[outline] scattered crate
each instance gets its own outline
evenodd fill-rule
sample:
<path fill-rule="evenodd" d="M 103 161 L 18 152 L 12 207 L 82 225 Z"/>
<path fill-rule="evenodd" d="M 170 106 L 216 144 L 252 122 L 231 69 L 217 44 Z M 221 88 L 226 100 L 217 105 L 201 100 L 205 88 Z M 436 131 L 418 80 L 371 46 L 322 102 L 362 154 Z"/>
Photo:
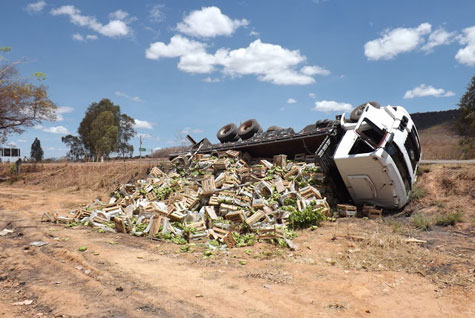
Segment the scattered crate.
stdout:
<path fill-rule="evenodd" d="M 357 212 L 357 207 L 352 205 L 344 204 L 338 204 L 337 206 L 337 210 L 340 216 L 351 217 L 352 217 L 356 216 Z"/>

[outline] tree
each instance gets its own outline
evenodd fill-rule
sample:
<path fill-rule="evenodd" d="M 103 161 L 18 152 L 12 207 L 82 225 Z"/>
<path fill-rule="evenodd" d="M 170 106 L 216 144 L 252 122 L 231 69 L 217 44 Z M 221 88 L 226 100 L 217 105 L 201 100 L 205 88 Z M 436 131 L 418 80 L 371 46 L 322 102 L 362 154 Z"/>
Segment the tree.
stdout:
<path fill-rule="evenodd" d="M 93 148 L 95 156 L 98 158 L 102 157 L 103 155 L 107 156 L 113 151 L 117 150 L 118 140 L 118 126 L 115 122 L 114 114 L 110 111 L 103 111 L 97 116 L 91 124 L 91 128 L 90 135 L 93 142 Z"/>
<path fill-rule="evenodd" d="M 117 152 L 123 156 L 133 153 L 133 146 L 128 143 L 131 138 L 136 134 L 134 127 L 135 120 L 125 114 L 121 114 L 120 106 L 114 104 L 108 99 L 103 99 L 98 103 L 92 103 L 88 108 L 84 117 L 79 126 L 78 131 L 79 137 L 83 144 L 87 155 L 96 157 L 107 156 L 112 152 Z"/>
<path fill-rule="evenodd" d="M 67 145 L 70 149 L 66 155 L 67 158 L 72 161 L 77 161 L 82 160 L 85 156 L 85 152 L 84 147 L 79 137 L 75 136 L 69 134 L 69 135 L 61 137 L 61 141 Z"/>
<path fill-rule="evenodd" d="M 120 121 L 119 129 L 118 144 L 118 154 L 123 157 L 123 158 L 127 156 L 132 157 L 134 149 L 133 145 L 129 144 L 129 140 L 135 136 L 136 132 L 134 128 L 135 120 L 127 115 L 125 114 L 121 114 Z"/>
<path fill-rule="evenodd" d="M 36 137 L 31 146 L 31 148 L 30 157 L 35 159 L 36 162 L 38 162 L 42 161 L 44 152 L 41 146 L 40 142 L 41 141 L 37 138 Z"/>
<path fill-rule="evenodd" d="M 475 137 L 475 74 L 472 78 L 471 82 L 467 88 L 466 93 L 462 97 L 459 103 L 460 111 L 461 109 L 462 114 L 461 118 L 459 122 L 459 129 L 462 134 L 471 137 Z"/>
<path fill-rule="evenodd" d="M 466 93 L 463 95 L 459 103 L 459 106 L 462 113 L 458 125 L 460 131 L 464 136 L 460 143 L 463 152 L 466 159 L 471 159 L 475 157 L 475 75 L 471 78 L 471 83 L 468 85 Z"/>
<path fill-rule="evenodd" d="M 26 80 L 21 78 L 16 68 L 19 61 L 11 62 L 5 60 L 0 66 L 0 142 L 4 142 L 8 136 L 15 133 L 19 134 L 23 132 L 25 128 L 35 126 L 45 120 L 55 120 L 57 106 L 49 99 L 46 86 L 33 84 Z M 41 73 L 35 73 L 35 78 L 41 81 L 45 79 L 45 74 Z M 10 51 L 10 48 L 0 48 L 0 54 Z M 1 55 L 0 60 L 4 60 Z"/>

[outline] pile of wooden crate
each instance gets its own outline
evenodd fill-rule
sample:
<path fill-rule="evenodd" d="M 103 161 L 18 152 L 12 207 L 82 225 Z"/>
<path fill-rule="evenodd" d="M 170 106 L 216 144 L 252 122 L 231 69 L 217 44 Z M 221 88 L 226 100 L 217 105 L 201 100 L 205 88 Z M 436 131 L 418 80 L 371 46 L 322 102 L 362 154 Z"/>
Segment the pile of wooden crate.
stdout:
<path fill-rule="evenodd" d="M 274 156 L 273 161 L 259 160 L 249 163 L 243 160 L 239 151 L 226 151 L 216 155 L 190 154 L 175 158 L 171 163 L 171 168 L 166 172 L 154 166 L 147 179 L 139 180 L 134 184 L 125 184 L 118 188 L 106 204 L 98 201 L 74 211 L 67 217 L 61 220 L 95 226 L 108 231 L 114 231 L 141 236 L 162 237 L 180 237 L 189 242 L 215 240 L 232 248 L 236 243 L 236 237 L 245 233 L 254 233 L 257 239 L 276 240 L 280 238 L 285 239 L 285 231 L 291 211 L 301 211 L 309 207 L 330 217 L 330 207 L 322 194 L 324 176 L 314 163 L 288 161 L 285 155 Z"/>

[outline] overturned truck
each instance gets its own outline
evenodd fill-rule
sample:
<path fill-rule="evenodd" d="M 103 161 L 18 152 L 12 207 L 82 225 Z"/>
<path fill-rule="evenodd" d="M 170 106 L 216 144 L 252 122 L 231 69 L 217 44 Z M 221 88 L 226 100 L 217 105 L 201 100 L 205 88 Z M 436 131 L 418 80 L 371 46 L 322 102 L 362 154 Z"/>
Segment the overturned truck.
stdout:
<path fill-rule="evenodd" d="M 248 120 L 238 127 L 233 124 L 226 125 L 218 131 L 217 136 L 221 143 L 212 145 L 206 137 L 197 143 L 189 135 L 188 138 L 193 143 L 192 152 L 205 154 L 231 150 L 238 150 L 253 158 L 270 158 L 275 155 L 284 154 L 295 160 L 315 161 L 321 168 L 339 200 L 359 205 L 369 204 L 388 209 L 399 209 L 409 202 L 409 194 L 415 181 L 417 168 L 421 158 L 421 147 L 416 127 L 408 112 L 402 106 L 388 106 L 382 107 L 376 102 L 369 102 L 356 107 L 347 119 L 344 114 L 337 116 L 335 120 L 321 120 L 297 132 L 290 128 L 284 129 L 273 125 L 264 131 L 255 119 Z M 172 158 L 180 154 L 172 154 Z"/>

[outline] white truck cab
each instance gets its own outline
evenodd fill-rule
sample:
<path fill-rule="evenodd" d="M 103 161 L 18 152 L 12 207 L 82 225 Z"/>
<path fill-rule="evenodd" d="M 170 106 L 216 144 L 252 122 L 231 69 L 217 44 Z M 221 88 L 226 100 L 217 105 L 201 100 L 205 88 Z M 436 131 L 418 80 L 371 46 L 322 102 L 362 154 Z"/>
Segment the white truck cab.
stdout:
<path fill-rule="evenodd" d="M 409 200 L 409 194 L 416 179 L 417 168 L 421 158 L 421 146 L 416 128 L 409 114 L 402 106 L 388 106 L 382 107 L 368 103 L 361 108 L 362 112 L 357 122 L 348 123 L 344 113 L 340 119 L 340 126 L 345 132 L 334 154 L 333 158 L 343 181 L 354 203 L 358 205 L 363 204 L 371 204 L 385 208 L 402 208 Z"/>

